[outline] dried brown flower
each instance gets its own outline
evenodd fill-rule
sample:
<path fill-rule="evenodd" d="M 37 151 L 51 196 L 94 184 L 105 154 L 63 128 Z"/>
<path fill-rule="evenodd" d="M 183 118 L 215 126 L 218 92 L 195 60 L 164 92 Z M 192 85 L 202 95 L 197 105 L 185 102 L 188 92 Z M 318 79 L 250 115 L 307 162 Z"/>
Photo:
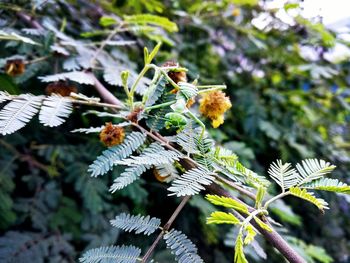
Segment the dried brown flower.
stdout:
<path fill-rule="evenodd" d="M 107 123 L 106 123 L 105 127 L 100 133 L 100 141 L 105 145 L 108 147 L 121 144 L 124 140 L 125 136 L 124 128 L 116 125 L 114 125 L 110 122 L 109 122 Z"/>
<path fill-rule="evenodd" d="M 5 67 L 5 72 L 9 75 L 13 77 L 18 76 L 24 73 L 25 69 L 25 64 L 23 60 L 21 59 L 9 59 L 11 60 L 7 60 Z"/>
<path fill-rule="evenodd" d="M 143 107 L 136 107 L 127 117 L 128 120 L 134 123 L 137 123 L 138 122 L 140 113 L 143 111 Z"/>
<path fill-rule="evenodd" d="M 182 82 L 187 82 L 187 76 L 185 71 L 178 72 L 176 71 L 170 71 L 169 70 L 168 75 L 175 83 Z M 161 66 L 164 67 L 179 67 L 179 64 L 174 61 L 167 61 Z"/>
<path fill-rule="evenodd" d="M 161 176 L 159 172 L 155 167 L 153 170 L 153 173 L 156 179 L 160 182 L 165 182 L 169 181 L 167 179 L 171 176 L 169 175 L 165 176 Z"/>
<path fill-rule="evenodd" d="M 73 92 L 77 93 L 77 89 L 75 86 L 71 85 L 66 82 L 62 81 L 57 81 L 59 82 L 50 83 L 45 89 L 45 93 L 48 95 L 54 94 L 58 94 L 65 97 L 66 96 L 70 96 L 70 93 Z"/>

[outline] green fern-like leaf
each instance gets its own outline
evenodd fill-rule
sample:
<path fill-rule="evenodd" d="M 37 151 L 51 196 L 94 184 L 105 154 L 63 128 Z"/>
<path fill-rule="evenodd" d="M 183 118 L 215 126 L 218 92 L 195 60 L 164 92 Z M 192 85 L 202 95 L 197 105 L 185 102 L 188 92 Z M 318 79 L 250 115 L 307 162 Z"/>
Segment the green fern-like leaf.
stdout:
<path fill-rule="evenodd" d="M 269 176 L 281 187 L 283 192 L 287 189 L 296 185 L 297 185 L 300 180 L 300 176 L 299 175 L 296 171 L 295 169 L 291 169 L 291 165 L 292 164 L 288 163 L 283 164 L 281 160 L 278 160 L 274 163 L 272 163 L 268 171 Z"/>
<path fill-rule="evenodd" d="M 152 166 L 146 165 L 134 165 L 125 169 L 125 171 L 118 176 L 113 182 L 109 190 L 112 194 L 113 193 L 118 190 L 120 190 L 124 188 L 132 183 L 140 177 L 145 171 L 151 167 Z"/>
<path fill-rule="evenodd" d="M 198 167 L 190 170 L 185 173 L 178 178 L 173 181 L 172 186 L 167 189 L 171 192 L 173 192 L 168 196 L 174 195 L 178 196 L 194 195 L 205 189 L 203 185 L 209 185 L 214 181 L 215 177 L 206 169 L 202 167 Z"/>
<path fill-rule="evenodd" d="M 234 169 L 235 173 L 243 177 L 247 184 L 254 186 L 256 188 L 263 187 L 267 187 L 271 184 L 270 183 L 265 177 L 259 175 L 251 170 L 247 168 L 242 164 L 238 161 L 236 161 Z"/>
<path fill-rule="evenodd" d="M 144 217 L 139 215 L 135 216 L 124 213 L 122 213 L 112 220 L 110 222 L 113 226 L 121 229 L 127 232 L 130 232 L 135 231 L 136 235 L 142 233 L 146 235 L 149 235 L 155 232 L 159 227 L 161 222 L 160 219 L 154 217 L 152 218 L 149 216 Z"/>
<path fill-rule="evenodd" d="M 72 101 L 64 97 L 62 97 L 58 95 L 52 95 L 52 96 L 45 98 L 39 114 L 39 120 L 44 126 L 55 127 L 60 125 L 66 120 L 63 118 L 67 118 L 71 113 L 73 108 L 72 107 Z"/>
<path fill-rule="evenodd" d="M 225 165 L 226 166 L 233 167 L 238 159 L 237 155 L 235 154 L 230 150 L 222 147 L 217 147 L 216 151 L 215 152 L 215 158 Z"/>
<path fill-rule="evenodd" d="M 237 237 L 235 245 L 235 249 L 234 262 L 237 263 L 248 263 L 248 262 L 245 256 L 243 246 L 243 236 L 242 232 L 240 232 Z"/>
<path fill-rule="evenodd" d="M 129 158 L 118 162 L 119 164 L 128 165 L 155 165 L 171 163 L 178 160 L 181 155 L 177 152 L 169 150 L 165 150 L 163 146 L 156 142 L 154 142 L 147 148 L 143 151 L 141 155 L 137 156 L 132 156 Z"/>
<path fill-rule="evenodd" d="M 146 102 L 145 101 L 145 106 L 148 107 L 154 105 L 156 101 L 160 98 L 163 93 L 168 82 L 164 76 L 162 76 L 164 75 L 160 76 L 153 90 L 148 96 L 148 98 Z"/>
<path fill-rule="evenodd" d="M 312 159 L 303 160 L 301 164 L 297 164 L 296 167 L 301 177 L 301 179 L 298 184 L 299 186 L 310 182 L 314 180 L 316 180 L 331 172 L 335 169 L 336 166 L 330 164 L 330 163 L 323 160 Z"/>
<path fill-rule="evenodd" d="M 42 80 L 40 81 L 47 82 L 53 82 L 63 80 L 69 80 L 77 82 L 81 84 L 94 85 L 95 81 L 93 77 L 92 77 L 88 74 L 82 71 L 73 71 L 71 72 L 67 72 L 51 75 L 40 77 L 38 78 Z"/>
<path fill-rule="evenodd" d="M 207 196 L 206 194 L 206 199 L 212 203 L 212 204 L 221 206 L 233 209 L 243 213 L 248 214 L 248 208 L 245 204 L 235 200 L 234 199 L 222 196 L 212 195 L 208 194 Z"/>
<path fill-rule="evenodd" d="M 248 245 L 252 242 L 253 242 L 256 235 L 257 234 L 254 229 L 252 225 L 250 224 L 249 224 L 243 229 L 245 229 L 247 233 L 244 239 L 244 245 Z"/>
<path fill-rule="evenodd" d="M 91 176 L 95 177 L 106 173 L 111 170 L 116 161 L 119 161 L 129 156 L 134 151 L 140 147 L 145 141 L 147 137 L 143 133 L 139 132 L 133 132 L 125 138 L 124 142 L 120 145 L 114 146 L 106 150 L 90 165 L 88 170 L 91 174 Z"/>
<path fill-rule="evenodd" d="M 178 29 L 177 25 L 173 22 L 171 22 L 168 18 L 155 15 L 147 14 L 140 14 L 136 15 L 130 16 L 125 16 L 124 18 L 127 23 L 131 24 L 146 25 L 146 24 L 155 25 L 161 27 L 170 32 L 174 32 L 178 31 Z"/>
<path fill-rule="evenodd" d="M 2 103 L 11 99 L 11 95 L 9 93 L 5 91 L 0 91 L 0 103 Z"/>
<path fill-rule="evenodd" d="M 262 220 L 255 216 L 256 217 L 253 217 L 256 223 L 263 229 L 269 232 L 272 232 L 273 230 L 268 224 L 263 222 Z"/>
<path fill-rule="evenodd" d="M 344 183 L 343 183 L 336 179 L 325 178 L 321 178 L 321 179 L 308 183 L 302 185 L 300 188 L 304 188 L 308 189 L 319 190 L 335 192 L 340 193 L 350 194 L 350 186 Z"/>
<path fill-rule="evenodd" d="M 156 131 L 160 131 L 161 130 L 165 127 L 165 123 L 167 120 L 164 116 L 168 113 L 172 112 L 174 110 L 172 110 L 169 105 L 168 107 L 162 107 L 162 108 L 150 111 L 146 116 L 147 116 L 146 123 L 150 130 Z M 172 94 L 163 93 L 163 95 L 157 100 L 157 104 L 168 102 L 172 100 L 174 100 L 175 96 L 176 95 Z"/>
<path fill-rule="evenodd" d="M 185 126 L 184 130 L 176 135 L 176 140 L 179 145 L 183 148 L 183 150 L 190 154 L 196 154 L 200 153 L 199 148 L 198 150 L 197 144 L 195 138 L 197 134 L 200 134 L 200 129 L 202 128 L 194 128 L 193 126 L 193 122 L 189 121 L 187 125 Z"/>
<path fill-rule="evenodd" d="M 211 213 L 210 217 L 207 218 L 207 224 L 239 224 L 240 222 L 238 218 L 233 215 L 234 214 L 218 211 L 214 211 L 216 212 Z"/>
<path fill-rule="evenodd" d="M 113 263 L 111 262 L 120 263 L 135 263 L 141 253 L 141 249 L 133 246 L 111 246 L 107 247 L 102 247 L 89 250 L 83 254 L 83 256 L 78 260 L 82 263 Z"/>
<path fill-rule="evenodd" d="M 176 257 L 177 262 L 181 263 L 185 263 L 189 262 L 194 263 L 200 263 L 204 262 L 199 256 L 197 253 L 197 249 L 195 245 L 187 238 L 187 236 L 179 231 L 172 229 L 171 231 L 164 235 L 164 238 L 167 246 Z"/>
<path fill-rule="evenodd" d="M 43 96 L 34 96 L 30 94 L 23 94 L 15 98 L 4 107 L 0 112 L 0 134 L 4 135 L 12 133 L 24 127 L 33 117 L 39 110 Z"/>
<path fill-rule="evenodd" d="M 303 199 L 312 203 L 317 206 L 320 210 L 328 209 L 328 203 L 322 199 L 318 198 L 317 198 L 312 194 L 314 193 L 307 192 L 307 190 L 306 189 L 302 189 L 298 187 L 293 187 L 289 189 L 290 193 L 295 196 Z"/>

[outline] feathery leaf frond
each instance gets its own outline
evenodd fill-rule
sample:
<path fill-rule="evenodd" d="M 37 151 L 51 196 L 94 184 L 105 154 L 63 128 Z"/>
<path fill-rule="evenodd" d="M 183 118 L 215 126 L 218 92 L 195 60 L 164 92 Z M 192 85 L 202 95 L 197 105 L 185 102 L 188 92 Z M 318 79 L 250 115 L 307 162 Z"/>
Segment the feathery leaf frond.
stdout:
<path fill-rule="evenodd" d="M 319 178 L 321 179 L 308 183 L 304 184 L 299 188 L 328 191 L 340 193 L 350 194 L 350 186 L 344 183 L 343 183 L 336 179 L 326 178 Z"/>
<path fill-rule="evenodd" d="M 110 246 L 108 247 L 102 247 L 89 250 L 83 254 L 83 256 L 78 260 L 82 263 L 135 263 L 141 253 L 141 249 L 133 246 Z"/>
<path fill-rule="evenodd" d="M 135 216 L 124 213 L 121 213 L 114 219 L 109 222 L 114 226 L 127 232 L 130 232 L 135 231 L 136 235 L 142 233 L 146 235 L 149 235 L 155 232 L 159 227 L 161 222 L 160 219 L 154 217 L 146 216 L 146 217 L 139 215 Z"/>
<path fill-rule="evenodd" d="M 302 189 L 298 187 L 293 187 L 289 189 L 290 193 L 295 196 L 310 202 L 317 206 L 320 210 L 328 209 L 328 204 L 325 200 L 318 198 L 317 198 L 312 194 L 314 193 L 307 192 L 307 190 L 306 189 Z"/>
<path fill-rule="evenodd" d="M 210 217 L 207 218 L 207 224 L 238 224 L 240 223 L 239 219 L 232 214 L 230 213 L 218 211 L 217 211 L 210 213 Z"/>
<path fill-rule="evenodd" d="M 173 181 L 172 186 L 167 189 L 171 192 L 173 192 L 168 196 L 174 195 L 178 196 L 194 195 L 205 189 L 202 185 L 209 185 L 213 182 L 215 178 L 210 171 L 202 167 L 200 167 L 189 170 L 178 178 Z"/>
<path fill-rule="evenodd" d="M 235 168 L 236 173 L 242 176 L 248 184 L 252 185 L 257 188 L 261 186 L 266 187 L 267 187 L 271 184 L 270 183 L 265 177 L 259 175 L 251 170 L 247 168 L 238 161 L 236 161 Z"/>
<path fill-rule="evenodd" d="M 195 134 L 200 134 L 200 130 L 199 132 L 198 129 L 193 128 L 193 122 L 191 121 L 189 121 L 184 130 L 176 135 L 176 140 L 179 145 L 183 148 L 183 150 L 190 154 L 198 154 L 199 152 L 196 142 L 194 138 L 197 135 Z"/>
<path fill-rule="evenodd" d="M 269 232 L 272 232 L 273 230 L 268 224 L 263 222 L 262 220 L 255 216 L 253 217 L 256 223 L 263 229 Z"/>
<path fill-rule="evenodd" d="M 4 102 L 11 99 L 12 97 L 8 92 L 4 91 L 0 91 L 0 103 Z"/>
<path fill-rule="evenodd" d="M 248 262 L 245 256 L 243 246 L 243 236 L 242 232 L 240 232 L 237 237 L 235 245 L 235 249 L 234 262 L 237 263 L 248 263 Z"/>
<path fill-rule="evenodd" d="M 244 245 L 249 245 L 253 240 L 254 242 L 254 239 L 257 233 L 255 231 L 252 225 L 250 224 L 248 224 L 245 228 L 245 229 L 247 233 L 244 239 Z"/>
<path fill-rule="evenodd" d="M 99 133 L 103 130 L 105 126 L 104 125 L 100 127 L 95 127 L 83 128 L 75 129 L 70 132 L 74 133 L 78 133 L 78 132 L 87 134 L 92 133 Z"/>
<path fill-rule="evenodd" d="M 311 159 L 307 159 L 303 161 L 302 160 L 301 164 L 297 164 L 296 167 L 298 171 L 302 178 L 298 184 L 299 186 L 303 184 L 308 183 L 314 180 L 318 179 L 327 174 L 331 172 L 335 169 L 335 166 L 330 164 L 330 163 L 323 160 Z"/>
<path fill-rule="evenodd" d="M 127 136 L 124 141 L 121 145 L 114 146 L 106 150 L 90 165 L 88 170 L 91 174 L 91 176 L 95 177 L 107 173 L 112 168 L 116 161 L 122 160 L 130 155 L 144 143 L 146 139 L 146 135 L 140 132 L 133 132 Z"/>
<path fill-rule="evenodd" d="M 67 80 L 67 79 L 72 81 L 77 82 L 81 84 L 94 85 L 94 79 L 88 74 L 82 71 L 71 71 L 73 72 L 68 72 L 51 75 L 39 77 L 40 80 L 44 82 L 54 82 L 62 80 Z"/>
<path fill-rule="evenodd" d="M 118 176 L 113 182 L 109 190 L 112 194 L 116 191 L 124 188 L 132 183 L 142 175 L 145 171 L 151 167 L 150 165 L 134 165 L 125 169 L 125 171 Z"/>
<path fill-rule="evenodd" d="M 0 112 L 0 133 L 3 135 L 10 134 L 24 127 L 33 117 L 39 110 L 43 97 L 39 96 L 35 96 L 28 94 L 23 94 L 15 98 L 4 107 Z"/>
<path fill-rule="evenodd" d="M 169 150 L 165 150 L 163 146 L 162 146 L 158 143 L 152 143 L 149 147 L 144 150 L 143 151 L 141 155 L 137 156 L 131 156 L 130 158 L 122 160 L 117 162 L 118 164 L 129 165 L 157 165 L 162 164 L 173 163 L 176 159 L 176 161 L 179 160 L 180 154 L 174 151 Z"/>
<path fill-rule="evenodd" d="M 189 262 L 194 263 L 200 263 L 204 262 L 197 254 L 197 249 L 195 245 L 188 239 L 186 235 L 179 231 L 172 229 L 172 230 L 164 235 L 164 238 L 167 246 L 175 256 L 177 261 L 180 263 L 185 263 Z"/>
<path fill-rule="evenodd" d="M 55 127 L 60 125 L 65 121 L 64 118 L 67 118 L 71 113 L 73 109 L 72 106 L 72 101 L 64 97 L 55 94 L 53 95 L 45 98 L 39 114 L 39 120 L 44 126 Z"/>
<path fill-rule="evenodd" d="M 210 202 L 215 205 L 219 205 L 224 207 L 231 208 L 238 211 L 248 214 L 248 207 L 242 202 L 240 202 L 228 197 L 213 195 L 207 194 L 206 197 L 206 199 Z"/>
<path fill-rule="evenodd" d="M 288 163 L 283 164 L 281 160 L 277 160 L 277 161 L 271 164 L 269 169 L 268 172 L 269 176 L 281 187 L 283 192 L 293 186 L 297 185 L 300 180 L 300 176 L 299 175 L 296 171 L 295 169 L 291 169 L 291 165 L 292 164 Z"/>
<path fill-rule="evenodd" d="M 171 22 L 168 18 L 160 16 L 148 14 L 136 14 L 138 15 L 126 16 L 124 18 L 127 23 L 139 25 L 147 25 L 145 24 L 155 25 L 161 27 L 170 32 L 174 32 L 178 31 L 178 29 L 177 25 L 173 22 Z"/>
<path fill-rule="evenodd" d="M 163 93 L 168 82 L 164 76 L 162 74 L 155 85 L 153 90 L 151 90 L 147 100 L 145 103 L 145 107 L 148 107 L 154 105 L 156 101 L 160 98 Z"/>

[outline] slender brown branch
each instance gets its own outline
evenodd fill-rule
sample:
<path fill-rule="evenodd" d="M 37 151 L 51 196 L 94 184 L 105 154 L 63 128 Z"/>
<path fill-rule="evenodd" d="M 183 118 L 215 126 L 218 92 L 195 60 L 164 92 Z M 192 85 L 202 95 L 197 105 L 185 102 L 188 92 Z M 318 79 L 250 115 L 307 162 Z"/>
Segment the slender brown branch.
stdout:
<path fill-rule="evenodd" d="M 86 73 L 91 76 L 91 77 L 94 81 L 94 86 L 95 88 L 98 92 L 105 102 L 116 105 L 122 107 L 124 106 L 123 102 L 122 102 L 113 95 L 109 90 L 105 88 L 101 82 L 97 79 L 93 73 L 89 72 Z"/>
<path fill-rule="evenodd" d="M 44 29 L 41 25 L 41 24 L 37 22 L 34 18 L 29 15 L 22 12 L 17 12 L 17 16 L 22 20 L 28 24 L 32 27 L 38 29 L 38 30 L 42 30 Z"/>
<path fill-rule="evenodd" d="M 255 194 L 252 193 L 236 184 L 220 176 L 216 176 L 216 179 L 229 186 L 235 189 L 239 192 L 245 195 L 251 199 L 254 200 L 256 200 L 256 198 Z"/>
<path fill-rule="evenodd" d="M 144 256 L 141 262 L 143 263 L 147 262 L 147 261 L 152 254 L 157 245 L 162 238 L 165 234 L 170 228 L 172 224 L 183 208 L 190 198 L 190 196 L 185 196 L 187 197 L 184 197 L 174 212 L 169 219 L 165 225 L 164 225 L 162 230 L 153 243 Z"/>
<path fill-rule="evenodd" d="M 113 30 L 108 36 L 101 44 L 100 46 L 96 51 L 90 61 L 90 65 L 93 67 L 99 54 L 101 53 L 109 41 L 117 34 L 119 29 L 123 26 L 123 23 L 119 23 L 121 24 Z"/>

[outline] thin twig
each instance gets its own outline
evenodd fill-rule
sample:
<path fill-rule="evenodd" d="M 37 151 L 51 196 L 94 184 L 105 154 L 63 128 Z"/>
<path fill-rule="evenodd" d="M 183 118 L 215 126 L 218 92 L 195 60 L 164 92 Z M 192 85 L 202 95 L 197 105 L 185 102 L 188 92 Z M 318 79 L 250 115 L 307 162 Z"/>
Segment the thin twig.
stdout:
<path fill-rule="evenodd" d="M 95 89 L 97 90 L 100 95 L 104 100 L 104 101 L 108 103 L 118 105 L 116 106 L 124 107 L 124 103 L 122 102 L 118 99 L 107 89 L 103 86 L 103 85 L 96 77 L 92 72 L 87 72 L 87 74 L 93 78 L 94 82 Z"/>
<path fill-rule="evenodd" d="M 162 238 L 165 234 L 170 228 L 172 224 L 183 208 L 190 198 L 192 196 L 187 196 L 183 198 L 181 202 L 176 209 L 167 222 L 163 227 L 161 232 L 157 237 L 142 259 L 141 263 L 142 262 L 143 263 L 147 262 L 147 261 L 152 254 L 157 245 Z"/>
<path fill-rule="evenodd" d="M 99 54 L 100 54 L 109 41 L 117 34 L 119 29 L 125 24 L 121 23 L 120 23 L 118 27 L 115 28 L 101 44 L 99 48 L 96 51 L 90 61 L 90 65 L 93 67 Z"/>
<path fill-rule="evenodd" d="M 225 184 L 235 189 L 239 192 L 245 195 L 251 199 L 254 200 L 256 200 L 256 198 L 255 194 L 254 194 L 234 183 L 222 177 L 217 175 L 216 177 L 218 181 L 220 181 Z"/>

